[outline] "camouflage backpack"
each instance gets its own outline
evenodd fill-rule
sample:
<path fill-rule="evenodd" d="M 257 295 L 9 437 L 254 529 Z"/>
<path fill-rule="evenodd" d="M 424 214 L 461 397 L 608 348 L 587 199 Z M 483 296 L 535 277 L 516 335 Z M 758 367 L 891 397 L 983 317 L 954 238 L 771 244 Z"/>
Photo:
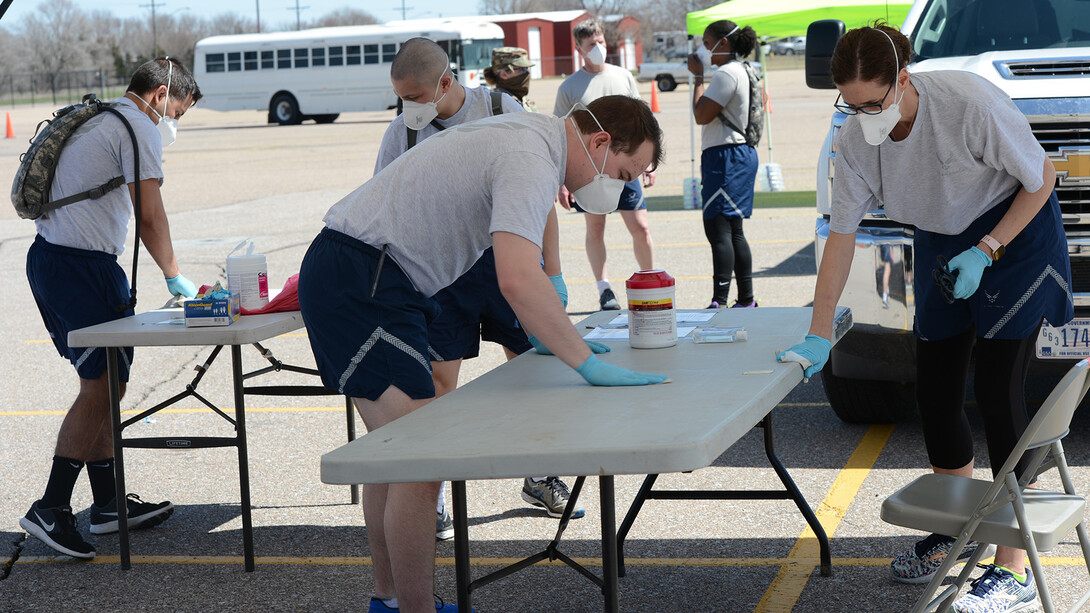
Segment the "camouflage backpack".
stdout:
<path fill-rule="evenodd" d="M 752 66 L 749 62 L 742 62 L 748 77 L 749 85 L 749 97 L 748 120 L 744 130 L 733 124 L 722 112 L 718 116 L 729 128 L 745 136 L 745 143 L 752 147 L 756 147 L 762 136 L 764 121 L 763 106 L 763 94 L 761 80 Z"/>
<path fill-rule="evenodd" d="M 118 176 L 91 190 L 53 201 L 48 200 L 62 149 L 71 135 L 88 120 L 102 112 L 112 113 L 120 120 L 126 129 L 133 145 L 134 171 L 136 185 L 134 205 L 134 212 L 136 219 L 130 294 L 129 302 L 116 305 L 118 313 L 135 307 L 137 267 L 140 242 L 140 173 L 139 149 L 135 133 L 131 125 L 117 108 L 117 104 L 102 102 L 92 93 L 84 96 L 81 103 L 67 106 L 54 112 L 53 119 L 39 123 L 29 149 L 20 156 L 20 165 L 13 182 L 11 198 L 17 214 L 23 219 L 36 219 L 45 213 L 82 200 L 99 198 L 105 194 L 126 184 L 124 176 Z"/>
<path fill-rule="evenodd" d="M 133 135 L 132 131 L 124 117 L 114 109 L 115 105 L 99 101 L 94 94 L 87 94 L 80 103 L 68 106 L 54 112 L 52 120 L 46 120 L 39 124 L 29 149 L 20 156 L 20 165 L 13 183 L 11 197 L 17 214 L 24 219 L 36 219 L 46 212 L 87 199 L 96 199 L 126 183 L 123 176 L 114 177 L 99 187 L 55 201 L 49 201 L 50 192 L 61 152 L 68 138 L 86 121 L 104 111 L 111 111 L 120 118 Z"/>

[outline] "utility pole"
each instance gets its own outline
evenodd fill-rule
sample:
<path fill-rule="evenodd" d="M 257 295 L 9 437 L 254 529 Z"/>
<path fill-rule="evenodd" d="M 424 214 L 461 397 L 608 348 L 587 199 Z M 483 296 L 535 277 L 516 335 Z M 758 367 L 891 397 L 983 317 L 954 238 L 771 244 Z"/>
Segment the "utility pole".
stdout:
<path fill-rule="evenodd" d="M 158 54 L 156 16 L 156 6 L 162 6 L 166 3 L 160 2 L 156 3 L 156 0 L 150 0 L 150 4 L 139 5 L 142 8 L 146 8 L 150 7 L 151 11 L 151 23 L 153 35 L 153 50 L 151 55 L 151 59 L 157 58 Z"/>
<path fill-rule="evenodd" d="M 295 8 L 289 7 L 288 8 L 289 11 L 293 10 L 296 12 L 297 22 L 297 30 L 301 30 L 301 11 L 305 9 L 309 9 L 309 6 L 300 6 L 299 0 L 295 0 Z"/>
<path fill-rule="evenodd" d="M 256 10 L 256 15 L 257 33 L 261 33 L 260 10 L 260 0 L 255 0 Z"/>
<path fill-rule="evenodd" d="M 412 7 L 406 7 L 405 0 L 401 0 L 401 5 L 400 10 L 402 14 L 402 20 L 407 20 L 407 11 L 415 9 Z M 395 6 L 394 10 L 398 10 Z"/>

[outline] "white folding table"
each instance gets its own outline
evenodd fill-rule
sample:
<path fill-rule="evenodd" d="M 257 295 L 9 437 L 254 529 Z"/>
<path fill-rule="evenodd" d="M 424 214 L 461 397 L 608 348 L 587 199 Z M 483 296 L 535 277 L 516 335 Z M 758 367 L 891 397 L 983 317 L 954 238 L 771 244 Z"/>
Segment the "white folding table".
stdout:
<path fill-rule="evenodd" d="M 544 559 L 563 561 L 603 588 L 606 611 L 618 611 L 618 536 L 615 525 L 614 475 L 641 474 L 649 476 L 624 525 L 627 531 L 644 499 L 653 498 L 650 485 L 659 473 L 690 471 L 708 466 L 753 427 L 763 425 L 766 452 L 785 489 L 753 492 L 707 492 L 709 498 L 793 499 L 821 543 L 822 575 L 830 574 L 829 539 L 774 452 L 770 417 L 772 410 L 803 378 L 799 364 L 776 362 L 775 354 L 802 340 L 810 324 L 811 308 L 760 308 L 718 310 L 709 325 L 747 328 L 747 342 L 699 344 L 683 337 L 676 347 L 650 350 L 631 349 L 626 341 L 609 343 L 612 349 L 603 359 L 626 368 L 671 376 L 671 384 L 638 387 L 593 387 L 555 357 L 531 353 L 518 357 L 435 401 L 322 457 L 321 478 L 324 483 L 341 484 L 452 481 L 458 609 L 470 611 L 472 590 Z M 579 475 L 556 536 L 544 551 L 472 582 L 470 576 L 465 491 L 465 480 L 515 478 L 536 474 Z M 599 476 L 601 498 L 603 577 L 599 577 L 559 551 L 558 544 L 586 476 Z M 576 325 L 581 333 L 612 320 L 619 312 L 599 312 Z M 833 342 L 851 327 L 851 313 L 839 308 Z"/>
<path fill-rule="evenodd" d="M 284 364 L 259 343 L 266 340 L 305 327 L 300 312 L 294 311 L 243 316 L 229 326 L 187 328 L 178 321 L 179 309 L 161 309 L 73 331 L 68 336 L 68 346 L 104 348 L 106 352 L 114 447 L 117 501 L 126 500 L 123 448 L 181 449 L 235 447 L 238 451 L 245 571 L 253 571 L 254 561 L 244 395 L 304 396 L 333 395 L 338 393 L 321 386 L 294 385 L 286 386 L 245 386 L 245 380 L 273 371 L 287 371 L 317 375 L 317 370 Z M 196 368 L 197 374 L 182 392 L 126 420 L 121 419 L 117 349 L 131 346 L 151 347 L 174 346 L 215 346 L 203 363 Z M 185 436 L 122 438 L 122 429 L 187 397 L 193 397 L 234 426 L 235 437 Z M 233 419 L 197 391 L 200 381 L 224 346 L 231 346 L 234 410 Z M 121 567 L 131 568 L 126 505 L 118 504 Z M 269 366 L 244 374 L 241 350 L 242 345 L 255 345 Z M 355 440 L 355 422 L 351 401 L 346 399 L 348 441 Z M 358 488 L 352 488 L 352 503 L 358 502 Z"/>

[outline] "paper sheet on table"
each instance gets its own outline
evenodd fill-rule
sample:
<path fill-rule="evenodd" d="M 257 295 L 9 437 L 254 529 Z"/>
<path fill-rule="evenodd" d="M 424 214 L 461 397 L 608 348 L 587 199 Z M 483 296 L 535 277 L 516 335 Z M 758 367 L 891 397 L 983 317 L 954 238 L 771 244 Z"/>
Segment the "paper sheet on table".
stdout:
<path fill-rule="evenodd" d="M 629 338 L 628 328 L 604 327 L 597 327 L 583 337 L 587 340 L 602 341 L 627 341 Z M 678 339 L 683 338 L 690 337 L 696 326 L 679 326 L 677 329 Z"/>
<path fill-rule="evenodd" d="M 715 315 L 716 311 L 710 311 L 706 312 L 676 312 L 676 321 L 679 323 L 702 323 L 710 321 Z M 616 328 L 628 326 L 628 313 L 617 315 L 614 319 L 604 325 L 604 327 Z"/>

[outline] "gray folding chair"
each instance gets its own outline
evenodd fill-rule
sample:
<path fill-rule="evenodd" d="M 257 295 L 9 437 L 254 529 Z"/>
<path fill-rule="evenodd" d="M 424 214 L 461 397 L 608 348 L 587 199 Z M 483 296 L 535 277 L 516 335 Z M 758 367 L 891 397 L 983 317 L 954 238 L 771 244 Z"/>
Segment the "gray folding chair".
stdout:
<path fill-rule="evenodd" d="M 1049 551 L 1075 527 L 1087 567 L 1090 572 L 1090 539 L 1083 521 L 1085 500 L 1075 494 L 1060 440 L 1067 435 L 1072 415 L 1090 386 L 1090 360 L 1083 360 L 1070 369 L 1048 397 L 993 480 L 989 481 L 938 474 L 921 476 L 885 500 L 882 505 L 881 518 L 889 524 L 956 537 L 953 547 L 913 609 L 914 613 L 929 611 L 941 603 L 943 611 L 951 605 L 986 549 L 982 545 L 967 562 L 955 581 L 932 600 L 968 540 L 1026 550 L 1045 613 L 1054 611 L 1039 557 L 1039 551 Z M 1052 492 L 1025 487 L 1038 475 L 1052 468 L 1058 469 L 1064 492 Z M 1026 451 L 1031 451 L 1031 460 L 1021 481 L 1015 477 L 1016 464 Z M 1078 611 L 1090 598 L 1089 590 L 1069 611 Z"/>

